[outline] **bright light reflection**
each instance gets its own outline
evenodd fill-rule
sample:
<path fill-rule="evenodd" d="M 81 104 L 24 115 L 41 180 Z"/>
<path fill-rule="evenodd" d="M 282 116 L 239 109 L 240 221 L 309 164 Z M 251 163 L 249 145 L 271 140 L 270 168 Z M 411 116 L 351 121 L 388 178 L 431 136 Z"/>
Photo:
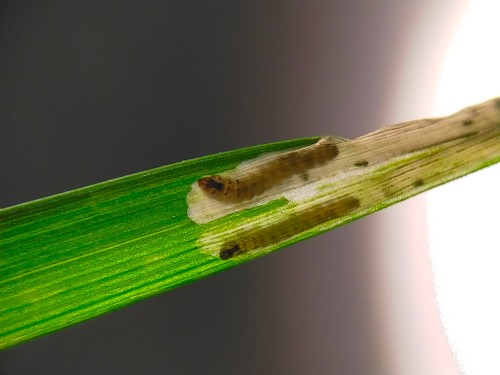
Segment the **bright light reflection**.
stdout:
<path fill-rule="evenodd" d="M 431 191 L 427 196 L 427 206 L 430 253 L 434 275 L 438 305 L 445 330 L 462 370 L 467 374 L 500 374 L 499 346 L 500 334 L 500 227 L 498 216 L 500 212 L 500 166 L 497 165 Z M 448 114 L 462 107 L 500 95 L 500 50 L 499 46 L 500 26 L 500 2 L 484 0 L 471 1 L 463 20 L 456 32 L 442 67 L 442 73 L 436 90 L 435 115 Z"/>

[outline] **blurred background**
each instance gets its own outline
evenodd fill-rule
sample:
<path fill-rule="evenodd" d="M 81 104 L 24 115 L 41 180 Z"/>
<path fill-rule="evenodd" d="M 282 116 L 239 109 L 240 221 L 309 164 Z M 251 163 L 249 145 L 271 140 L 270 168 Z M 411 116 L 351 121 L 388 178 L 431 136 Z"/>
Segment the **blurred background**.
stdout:
<path fill-rule="evenodd" d="M 226 150 L 287 139 L 328 134 L 353 138 L 388 124 L 449 113 L 500 93 L 498 47 L 494 1 L 421 0 L 417 1 L 155 1 L 18 1 L 0 0 L 0 208 L 171 163 Z M 0 374 L 139 374 L 426 374 L 489 373 L 495 363 L 494 349 L 485 339 L 499 337 L 498 324 L 474 328 L 488 316 L 494 320 L 500 313 L 478 300 L 478 289 L 490 303 L 494 295 L 481 289 L 486 284 L 495 286 L 491 258 L 499 239 L 476 241 L 496 232 L 480 208 L 500 211 L 498 167 L 494 167 L 397 205 L 326 234 L 295 245 L 242 266 L 0 353 Z M 469 255 L 481 251 L 479 264 Z M 468 247 L 460 253 L 460 243 Z"/>

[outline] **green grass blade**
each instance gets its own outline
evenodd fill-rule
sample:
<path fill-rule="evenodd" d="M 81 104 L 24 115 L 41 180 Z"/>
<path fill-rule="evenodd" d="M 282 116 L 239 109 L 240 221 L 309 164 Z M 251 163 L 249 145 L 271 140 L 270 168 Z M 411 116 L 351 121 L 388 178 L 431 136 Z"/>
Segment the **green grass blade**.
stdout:
<path fill-rule="evenodd" d="M 311 236 L 316 235 L 500 160 L 500 103 L 498 99 L 469 108 L 446 118 L 406 123 L 386 128 L 351 141 L 338 140 L 339 156 L 324 166 L 318 179 L 304 180 L 298 185 L 286 182 L 265 201 L 258 197 L 240 205 L 231 203 L 229 215 L 200 224 L 188 218 L 187 198 L 192 186 L 199 178 L 229 171 L 241 163 L 265 153 L 282 151 L 313 144 L 319 138 L 309 138 L 252 147 L 182 162 L 0 210 L 0 348 L 8 347 L 119 308 L 131 303 L 226 269 Z M 219 249 L 232 241 L 242 249 L 252 250 L 226 260 L 221 260 Z M 201 209 L 216 216 L 219 206 L 209 196 Z M 304 185 L 312 194 L 299 195 L 297 200 L 289 199 L 284 192 L 304 191 Z"/>

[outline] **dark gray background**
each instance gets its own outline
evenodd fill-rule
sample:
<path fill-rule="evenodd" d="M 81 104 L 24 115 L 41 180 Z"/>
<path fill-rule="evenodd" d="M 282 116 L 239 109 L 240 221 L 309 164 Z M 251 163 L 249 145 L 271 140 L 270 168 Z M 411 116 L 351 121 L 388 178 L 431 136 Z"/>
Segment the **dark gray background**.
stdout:
<path fill-rule="evenodd" d="M 407 47 L 405 32 L 418 22 L 433 1 L 201 1 L 0 1 L 0 207 L 4 207 L 189 158 L 272 141 L 327 134 L 355 137 L 381 126 L 394 83 L 394 62 Z M 370 291 L 370 231 L 379 216 L 375 215 L 237 268 L 0 353 L 0 374 L 161 374 L 388 374 L 373 311 L 377 296 Z"/>

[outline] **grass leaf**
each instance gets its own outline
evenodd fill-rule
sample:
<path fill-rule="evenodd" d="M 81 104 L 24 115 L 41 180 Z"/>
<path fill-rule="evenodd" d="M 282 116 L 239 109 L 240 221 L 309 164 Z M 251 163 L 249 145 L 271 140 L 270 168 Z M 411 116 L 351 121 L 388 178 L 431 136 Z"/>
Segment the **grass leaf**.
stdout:
<path fill-rule="evenodd" d="M 436 186 L 499 161 L 500 157 L 500 99 L 495 99 L 463 110 L 449 117 L 411 122 L 385 128 L 354 140 L 335 139 L 339 154 L 324 164 L 273 184 L 263 193 L 244 201 L 224 201 L 205 194 L 196 184 L 200 177 L 226 174 L 238 177 L 279 173 L 273 169 L 282 168 L 285 153 L 314 144 L 319 138 L 307 138 L 252 147 L 181 162 L 0 210 L 0 348 L 8 347 L 122 307 L 134 302 L 229 268 L 311 236 L 319 234 Z M 294 162 L 304 166 L 305 158 L 294 152 Z M 259 163 L 240 164 L 268 153 Z"/>

